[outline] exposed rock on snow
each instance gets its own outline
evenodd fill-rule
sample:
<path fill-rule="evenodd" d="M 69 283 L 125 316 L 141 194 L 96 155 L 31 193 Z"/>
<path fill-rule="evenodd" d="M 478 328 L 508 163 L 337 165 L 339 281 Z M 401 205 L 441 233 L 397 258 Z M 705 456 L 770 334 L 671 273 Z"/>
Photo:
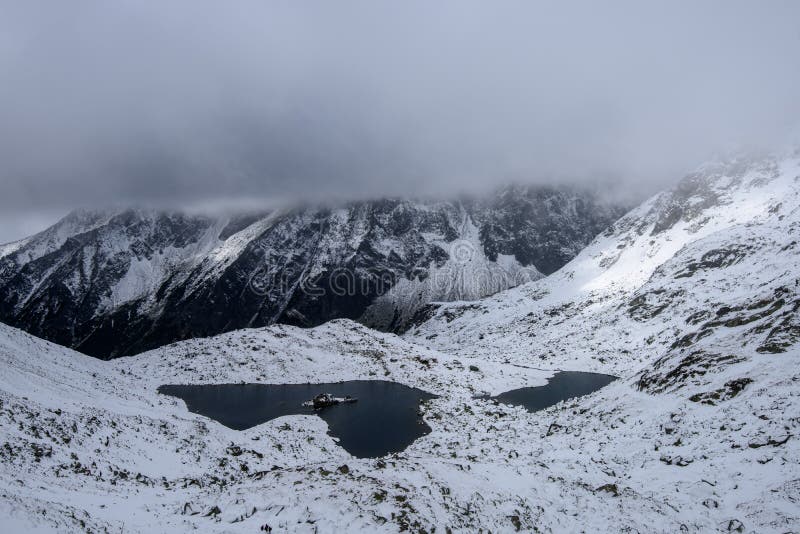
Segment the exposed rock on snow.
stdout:
<path fill-rule="evenodd" d="M 800 161 L 796 156 L 710 166 L 626 215 L 556 274 L 472 303 L 439 303 L 427 309 L 404 337 L 379 333 L 343 319 L 305 330 L 282 325 L 181 342 L 132 357 L 104 363 L 0 325 L 0 515 L 12 527 L 69 530 L 183 531 L 195 529 L 230 532 L 277 531 L 557 531 L 792 531 L 800 521 L 800 353 L 797 330 L 800 217 Z M 167 376 L 174 383 L 297 382 L 388 379 L 435 393 L 422 414 L 432 431 L 401 453 L 378 459 L 355 459 L 334 444 L 319 418 L 289 415 L 239 433 L 187 411 L 183 403 L 156 392 Z M 492 403 L 481 396 L 544 383 L 558 369 L 603 372 L 621 377 L 600 391 L 536 412 Z"/>
<path fill-rule="evenodd" d="M 38 336 L 101 358 L 131 354 L 178 340 L 278 322 L 310 327 L 335 318 L 351 318 L 387 330 L 401 330 L 417 310 L 432 300 L 476 299 L 538 278 L 563 265 L 622 212 L 618 207 L 604 204 L 589 193 L 567 189 L 505 188 L 489 198 L 446 202 L 389 200 L 367 201 L 331 208 L 296 208 L 222 218 L 138 210 L 110 213 L 76 212 L 40 234 L 0 249 L 0 320 Z"/>

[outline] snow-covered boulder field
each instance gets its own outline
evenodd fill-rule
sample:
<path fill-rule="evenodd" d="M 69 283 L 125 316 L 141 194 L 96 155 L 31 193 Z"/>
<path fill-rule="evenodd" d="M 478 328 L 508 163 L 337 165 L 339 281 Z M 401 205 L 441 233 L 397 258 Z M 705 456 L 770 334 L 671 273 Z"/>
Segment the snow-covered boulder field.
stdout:
<path fill-rule="evenodd" d="M 800 525 L 800 327 L 798 285 L 800 273 L 800 153 L 709 165 L 627 214 L 557 273 L 477 302 L 434 304 L 416 314 L 415 325 L 402 337 L 377 332 L 343 319 L 311 329 L 275 326 L 180 342 L 135 356 L 104 363 L 0 324 L 0 531 L 168 532 L 193 530 L 227 532 L 288 531 L 311 532 L 500 532 L 529 531 L 788 532 Z M 159 384 L 328 382 L 353 379 L 388 379 L 439 395 L 424 405 L 423 417 L 432 430 L 403 452 L 378 459 L 355 459 L 338 446 L 317 417 L 286 416 L 240 432 L 188 411 L 182 401 L 157 394 Z M 518 387 L 540 385 L 558 369 L 612 373 L 621 379 L 593 394 L 534 413 L 479 398 Z"/>

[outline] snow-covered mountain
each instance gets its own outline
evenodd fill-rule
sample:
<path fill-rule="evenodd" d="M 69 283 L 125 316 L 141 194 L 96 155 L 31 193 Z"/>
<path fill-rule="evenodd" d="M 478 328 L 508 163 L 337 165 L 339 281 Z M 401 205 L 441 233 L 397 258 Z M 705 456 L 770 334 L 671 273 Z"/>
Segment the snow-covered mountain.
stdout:
<path fill-rule="evenodd" d="M 0 320 L 41 337 L 101 358 L 135 353 L 178 340 L 279 322 L 310 327 L 335 318 L 352 318 L 385 330 L 402 330 L 418 308 L 432 301 L 479 298 L 548 275 L 570 259 L 594 237 L 621 214 L 620 208 L 597 200 L 595 196 L 579 190 L 532 187 L 508 187 L 485 199 L 464 199 L 458 202 L 386 200 L 358 202 L 339 207 L 305 207 L 221 217 L 139 210 L 115 212 L 75 212 L 44 232 L 0 248 Z"/>
<path fill-rule="evenodd" d="M 709 165 L 624 216 L 557 273 L 475 302 L 437 303 L 417 313 L 413 327 L 403 336 L 381 333 L 345 319 L 306 329 L 282 324 L 187 341 L 104 363 L 0 324 L 0 524 L 7 530 L 178 531 L 253 532 L 268 524 L 276 532 L 408 531 L 417 532 L 535 531 L 790 532 L 800 523 L 800 321 L 800 247 L 800 153 Z M 239 432 L 188 411 L 182 401 L 156 393 L 162 383 L 310 382 L 381 378 L 420 388 L 439 395 L 424 406 L 424 419 L 433 430 L 403 452 L 379 459 L 357 459 L 338 447 L 317 417 L 288 416 Z M 535 412 L 493 403 L 481 395 L 541 384 L 558 369 L 616 373 L 620 379 L 596 393 Z"/>
<path fill-rule="evenodd" d="M 739 320 L 752 328 L 729 330 L 751 344 L 763 341 L 769 330 L 751 331 L 755 321 L 745 310 L 761 313 L 768 324 L 792 311 L 791 298 L 800 275 L 797 268 L 796 243 L 800 213 L 800 165 L 797 156 L 745 159 L 709 164 L 683 179 L 674 189 L 651 198 L 613 224 L 561 270 L 546 278 L 473 303 L 432 304 L 419 313 L 409 339 L 444 350 L 457 349 L 461 355 L 498 354 L 511 361 L 557 362 L 566 367 L 571 362 L 596 362 L 594 366 L 623 371 L 651 360 L 653 352 L 663 351 L 685 337 L 687 347 L 692 347 L 691 335 L 702 338 L 716 332 L 728 332 L 725 324 Z"/>
<path fill-rule="evenodd" d="M 618 385 L 552 418 L 554 432 L 571 434 L 569 457 L 579 451 L 602 463 L 628 487 L 656 496 L 684 516 L 680 530 L 787 531 L 800 522 L 800 456 L 796 437 L 800 428 L 800 344 L 800 150 L 793 154 L 709 164 L 683 180 L 675 189 L 658 195 L 623 217 L 555 275 L 477 302 L 431 305 L 417 316 L 417 325 L 406 337 L 413 342 L 460 356 L 505 364 L 610 372 L 627 378 L 624 388 Z M 672 514 L 652 511 L 653 517 Z"/>

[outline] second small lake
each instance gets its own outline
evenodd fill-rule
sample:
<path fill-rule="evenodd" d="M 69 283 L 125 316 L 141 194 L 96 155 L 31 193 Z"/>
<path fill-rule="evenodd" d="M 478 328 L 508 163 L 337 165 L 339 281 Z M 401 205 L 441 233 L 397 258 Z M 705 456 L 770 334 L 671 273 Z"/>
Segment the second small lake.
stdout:
<path fill-rule="evenodd" d="M 403 450 L 420 437 L 430 433 L 430 428 L 419 415 L 420 403 L 436 396 L 425 391 L 389 381 L 349 381 L 334 383 L 306 384 L 224 384 L 202 385 L 165 385 L 158 388 L 159 393 L 180 398 L 185 402 L 189 411 L 211 418 L 232 429 L 244 430 L 282 416 L 291 415 L 317 415 L 327 423 L 330 435 L 338 439 L 341 446 L 354 456 L 364 458 L 378 457 Z M 358 402 L 334 405 L 316 410 L 302 404 L 321 393 L 329 393 L 336 397 L 350 396 L 358 399 Z"/>
<path fill-rule="evenodd" d="M 514 405 L 523 406 L 529 411 L 534 412 L 554 405 L 562 401 L 589 394 L 602 388 L 617 379 L 615 376 L 595 373 L 582 372 L 562 371 L 551 377 L 546 385 L 534 387 L 527 387 L 508 391 L 492 397 L 487 397 L 500 403 Z"/>

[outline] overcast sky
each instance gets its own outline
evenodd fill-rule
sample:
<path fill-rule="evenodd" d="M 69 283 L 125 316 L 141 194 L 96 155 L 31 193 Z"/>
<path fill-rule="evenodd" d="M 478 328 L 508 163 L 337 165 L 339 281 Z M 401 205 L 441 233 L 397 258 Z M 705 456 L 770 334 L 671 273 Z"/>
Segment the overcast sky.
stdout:
<path fill-rule="evenodd" d="M 652 192 L 716 153 L 741 146 L 772 146 L 797 133 L 800 115 L 800 1 L 551 2 L 371 1 L 73 0 L 0 0 L 0 242 L 22 236 L 38 215 L 42 221 L 72 207 L 127 203 L 187 204 L 219 198 L 308 197 L 443 194 L 510 181 L 611 183 L 611 190 L 634 195 Z"/>

